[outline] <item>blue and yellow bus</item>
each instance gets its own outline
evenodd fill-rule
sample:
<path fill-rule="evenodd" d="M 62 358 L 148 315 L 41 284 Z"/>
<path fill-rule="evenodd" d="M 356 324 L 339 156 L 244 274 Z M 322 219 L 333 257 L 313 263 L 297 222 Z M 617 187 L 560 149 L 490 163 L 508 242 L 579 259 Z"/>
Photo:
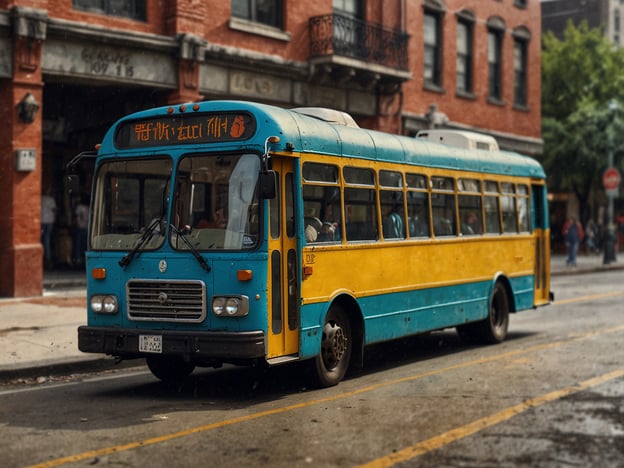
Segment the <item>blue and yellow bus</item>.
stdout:
<path fill-rule="evenodd" d="M 212 101 L 158 108 L 128 115 L 115 123 L 105 135 L 97 153 L 92 191 L 87 265 L 88 325 L 78 328 L 79 350 L 110 355 L 121 359 L 144 358 L 155 376 L 166 381 L 184 378 L 197 366 L 279 364 L 307 359 L 320 386 L 337 385 L 351 365 L 361 365 L 367 345 L 452 327 L 466 340 L 498 344 L 507 336 L 510 313 L 549 304 L 549 231 L 544 170 L 534 159 L 499 150 L 464 132 L 428 132 L 420 139 L 360 129 L 348 114 L 324 109 L 302 108 L 289 110 L 250 102 Z"/>

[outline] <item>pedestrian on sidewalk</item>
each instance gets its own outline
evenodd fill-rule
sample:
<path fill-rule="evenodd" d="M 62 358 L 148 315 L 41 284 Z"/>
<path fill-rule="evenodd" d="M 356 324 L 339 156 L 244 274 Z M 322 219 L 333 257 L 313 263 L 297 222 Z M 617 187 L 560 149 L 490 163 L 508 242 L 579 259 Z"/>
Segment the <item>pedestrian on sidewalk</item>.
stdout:
<path fill-rule="evenodd" d="M 562 233 L 564 237 L 566 245 L 568 249 L 568 257 L 566 263 L 569 266 L 576 267 L 576 260 L 579 246 L 584 237 L 584 231 L 580 222 L 573 216 L 571 216 L 566 221 L 563 227 Z"/>
<path fill-rule="evenodd" d="M 48 269 L 52 267 L 53 263 L 52 237 L 56 216 L 57 206 L 50 187 L 47 187 L 42 195 L 41 204 L 41 240 L 44 250 L 44 266 Z"/>
<path fill-rule="evenodd" d="M 599 244 L 598 239 L 599 241 L 600 235 L 598 226 L 591 218 L 587 224 L 585 229 L 586 239 L 586 245 L 588 250 L 595 254 L 599 254 L 600 250 L 598 246 Z"/>

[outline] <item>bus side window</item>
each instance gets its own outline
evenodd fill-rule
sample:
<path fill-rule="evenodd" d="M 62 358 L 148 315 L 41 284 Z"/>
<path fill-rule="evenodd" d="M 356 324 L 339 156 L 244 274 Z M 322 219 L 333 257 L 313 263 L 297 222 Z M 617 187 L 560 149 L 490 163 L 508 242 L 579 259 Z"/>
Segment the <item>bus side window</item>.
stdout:
<path fill-rule="evenodd" d="M 302 174 L 304 181 L 303 192 L 304 212 L 304 226 L 307 242 L 333 242 L 342 240 L 342 232 L 341 211 L 342 213 L 340 188 L 338 184 L 338 167 L 333 165 L 309 162 L 303 163 Z"/>
<path fill-rule="evenodd" d="M 429 214 L 429 194 L 427 190 L 427 181 L 426 176 L 419 174 L 405 173 L 408 190 L 407 194 L 408 226 L 408 230 L 410 237 L 430 237 L 430 232 L 429 223 L 430 219 Z"/>
<path fill-rule="evenodd" d="M 356 185 L 353 187 L 346 187 L 344 191 L 344 196 L 347 237 L 347 241 L 375 240 L 379 238 L 377 223 L 377 206 L 376 201 L 375 178 L 374 172 L 370 169 L 357 168 L 351 167 L 344 167 L 343 172 L 346 183 Z"/>
<path fill-rule="evenodd" d="M 518 208 L 519 230 L 521 232 L 530 232 L 529 205 L 529 196 L 528 187 L 525 185 L 518 185 L 517 189 L 518 197 Z"/>
<path fill-rule="evenodd" d="M 347 238 L 348 241 L 374 240 L 378 239 L 377 220 L 375 206 L 372 201 L 371 204 L 349 204 L 348 192 L 352 189 L 347 189 L 345 192 L 345 202 Z M 366 190 L 366 192 L 371 192 L 370 196 L 374 199 L 374 191 L 370 190 Z"/>
<path fill-rule="evenodd" d="M 460 224 L 460 231 L 462 235 L 478 235 L 483 233 L 482 209 L 481 186 L 481 182 L 477 179 L 461 178 L 457 180 L 459 193 L 458 198 L 458 204 Z"/>
<path fill-rule="evenodd" d="M 402 199 L 402 192 L 396 191 L 390 191 L 382 190 L 380 193 L 380 200 L 382 216 L 382 223 L 383 235 L 385 239 L 401 239 L 406 237 L 405 233 L 404 210 Z"/>
<path fill-rule="evenodd" d="M 486 233 L 491 234 L 501 234 L 500 212 L 498 188 L 498 184 L 493 181 L 485 181 L 485 190 L 486 194 L 484 199 L 486 222 Z"/>
<path fill-rule="evenodd" d="M 503 228 L 505 233 L 518 233 L 518 219 L 516 207 L 516 200 L 514 195 L 515 191 L 514 185 L 510 183 L 501 183 L 503 195 L 501 197 Z"/>
<path fill-rule="evenodd" d="M 435 190 L 442 190 L 447 193 L 437 193 L 434 191 L 431 196 L 432 210 L 432 216 L 435 236 L 454 236 L 457 232 L 456 225 L 455 202 L 455 193 L 450 193 L 454 188 L 454 183 L 452 178 L 446 177 L 432 177 L 432 188 Z"/>
<path fill-rule="evenodd" d="M 307 185 L 303 188 L 304 200 L 304 229 L 307 242 L 333 242 L 341 239 L 340 200 L 339 189 L 336 187 L 326 187 Z"/>
<path fill-rule="evenodd" d="M 481 216 L 481 196 L 465 195 L 460 195 L 458 200 L 462 235 L 477 235 L 483 233 L 483 224 Z"/>

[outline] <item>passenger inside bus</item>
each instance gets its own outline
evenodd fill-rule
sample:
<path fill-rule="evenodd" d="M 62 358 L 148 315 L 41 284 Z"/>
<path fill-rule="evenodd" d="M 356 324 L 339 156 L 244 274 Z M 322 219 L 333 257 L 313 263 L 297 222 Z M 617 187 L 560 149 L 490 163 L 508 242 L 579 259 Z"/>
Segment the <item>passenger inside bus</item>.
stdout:
<path fill-rule="evenodd" d="M 409 220 L 409 231 L 411 237 L 429 237 L 428 223 L 419 216 L 412 216 Z"/>
<path fill-rule="evenodd" d="M 463 235 L 474 235 L 482 233 L 482 228 L 481 223 L 477 215 L 474 211 L 469 211 L 471 212 L 466 213 L 463 221 L 461 227 L 461 231 Z"/>
<path fill-rule="evenodd" d="M 387 211 L 384 218 L 383 223 L 383 234 L 385 239 L 398 238 L 405 238 L 404 229 L 403 217 L 399 213 L 399 204 L 389 205 L 391 206 L 386 207 Z"/>
<path fill-rule="evenodd" d="M 322 223 L 322 229 L 318 238 L 318 242 L 330 242 L 338 239 L 337 234 L 338 228 L 337 223 L 334 223 L 326 221 Z"/>

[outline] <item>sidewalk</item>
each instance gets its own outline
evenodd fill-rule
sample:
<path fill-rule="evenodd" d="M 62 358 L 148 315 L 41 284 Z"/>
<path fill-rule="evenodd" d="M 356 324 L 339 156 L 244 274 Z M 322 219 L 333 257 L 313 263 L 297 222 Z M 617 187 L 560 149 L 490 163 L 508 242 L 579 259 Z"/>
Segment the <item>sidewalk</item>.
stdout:
<path fill-rule="evenodd" d="M 44 283 L 44 293 L 42 297 L 0 299 L 0 382 L 18 378 L 36 378 L 59 374 L 63 372 L 71 373 L 84 372 L 116 367 L 114 359 L 108 356 L 82 353 L 77 348 L 77 327 L 86 323 L 86 295 L 84 273 L 74 271 L 46 272 Z M 602 265 L 602 255 L 579 255 L 576 268 L 566 266 L 565 256 L 557 255 L 551 259 L 551 275 L 576 274 L 586 272 L 624 269 L 624 257 L 612 265 Z M 138 365 L 143 364 L 141 360 L 129 362 Z"/>

